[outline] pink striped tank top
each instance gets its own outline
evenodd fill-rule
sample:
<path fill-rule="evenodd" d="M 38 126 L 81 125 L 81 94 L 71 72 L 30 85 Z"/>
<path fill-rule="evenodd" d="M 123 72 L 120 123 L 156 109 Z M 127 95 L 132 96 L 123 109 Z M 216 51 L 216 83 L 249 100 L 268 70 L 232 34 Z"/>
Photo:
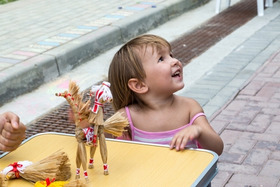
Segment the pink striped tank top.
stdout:
<path fill-rule="evenodd" d="M 141 130 L 135 127 L 133 124 L 130 113 L 129 108 L 126 106 L 125 108 L 129 123 L 130 123 L 131 135 L 132 141 L 136 141 L 149 143 L 156 144 L 169 145 L 174 135 L 178 132 L 184 128 L 188 127 L 188 126 L 192 125 L 195 120 L 196 119 L 201 116 L 205 116 L 205 114 L 203 113 L 199 113 L 194 116 L 189 123 L 179 128 L 173 130 L 160 132 L 149 132 Z M 196 140 L 194 140 L 188 142 L 186 147 L 193 148 L 201 148 L 199 144 Z"/>

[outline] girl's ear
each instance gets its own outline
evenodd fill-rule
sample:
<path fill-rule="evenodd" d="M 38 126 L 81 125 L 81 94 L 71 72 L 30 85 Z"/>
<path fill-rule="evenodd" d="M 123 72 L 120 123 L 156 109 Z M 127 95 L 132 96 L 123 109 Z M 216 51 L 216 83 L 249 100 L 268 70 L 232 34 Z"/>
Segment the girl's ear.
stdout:
<path fill-rule="evenodd" d="M 129 88 L 134 92 L 140 94 L 146 93 L 148 90 L 148 89 L 147 85 L 143 82 L 139 80 L 136 78 L 131 78 L 130 80 L 129 78 L 128 84 Z"/>

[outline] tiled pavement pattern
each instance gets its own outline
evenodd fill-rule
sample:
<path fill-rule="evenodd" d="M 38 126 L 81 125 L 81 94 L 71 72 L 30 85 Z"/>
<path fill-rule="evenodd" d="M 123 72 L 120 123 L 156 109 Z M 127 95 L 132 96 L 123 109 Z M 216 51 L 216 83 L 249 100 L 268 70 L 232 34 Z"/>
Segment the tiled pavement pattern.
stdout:
<path fill-rule="evenodd" d="M 172 42 L 172 49 L 175 56 L 178 57 L 181 62 L 185 65 L 189 63 L 192 59 L 202 54 L 202 53 L 225 37 L 256 16 L 257 12 L 257 7 L 254 1 L 247 0 L 243 0 L 225 10 L 224 11 L 208 20 L 208 21 L 197 28 L 188 33 Z"/>
<path fill-rule="evenodd" d="M 224 151 L 219 160 L 218 166 L 219 170 L 218 175 L 214 178 L 212 186 L 226 186 L 230 187 L 243 186 L 261 186 L 265 187 L 280 186 L 280 143 L 280 79 L 280 51 L 271 55 L 270 59 L 260 68 L 256 72 L 247 83 L 233 99 L 218 112 L 216 116 L 212 118 L 211 125 L 220 133 L 225 145 Z M 278 18 L 278 30 L 280 27 L 279 16 Z M 278 47 L 280 43 L 278 36 Z"/>
<path fill-rule="evenodd" d="M 51 0 L 45 1 L 25 0 L 0 6 L 0 83 L 1 87 L 0 92 L 0 106 L 15 97 L 31 91 L 43 84 L 51 81 L 93 58 L 105 51 L 121 43 L 134 36 L 145 32 L 161 24 L 186 11 L 202 4 L 208 0 L 185 1 L 181 0 L 148 0 L 144 1 L 130 0 L 115 1 L 117 0 L 104 1 L 92 0 L 90 5 L 88 0 L 72 1 L 63 0 L 61 1 Z"/>
<path fill-rule="evenodd" d="M 219 173 L 214 179 L 212 185 L 233 187 L 238 186 L 280 186 L 280 127 L 280 47 L 280 15 L 266 26 L 257 32 L 214 67 L 210 73 L 199 80 L 184 94 L 195 98 L 202 104 L 207 115 L 212 117 L 210 119 L 212 127 L 221 135 L 225 145 L 225 149 L 219 160 Z M 228 103 L 220 109 L 219 103 Z M 219 108 L 218 112 L 214 112 Z"/>
<path fill-rule="evenodd" d="M 213 67 L 211 71 L 200 79 L 185 92 L 180 94 L 187 96 L 196 98 L 204 108 L 208 117 L 212 116 L 215 112 L 221 108 L 221 104 L 225 103 L 238 93 L 241 88 L 246 82 L 263 63 L 279 48 L 280 27 L 279 16 L 277 18 L 269 23 L 269 26 L 267 26 L 258 31 L 241 45 L 239 46 L 227 56 L 219 63 Z"/>
<path fill-rule="evenodd" d="M 280 138 L 279 124 L 280 120 L 280 96 L 279 91 L 280 87 L 280 31 L 280 16 L 278 16 L 266 26 L 261 29 L 234 50 L 219 63 L 213 67 L 211 71 L 181 94 L 193 97 L 199 101 L 203 107 L 213 127 L 221 136 L 225 144 L 225 149 L 218 163 L 219 172 L 212 182 L 212 186 L 280 186 L 279 177 L 280 179 L 280 148 L 279 144 Z M 63 105 L 37 122 L 31 125 L 27 131 L 28 136 L 35 132 L 41 132 L 47 129 L 51 124 L 55 124 L 58 132 L 68 132 L 72 130 L 71 128 L 61 127 L 67 123 L 67 105 Z M 107 114 L 112 113 L 110 106 L 106 106 Z M 52 121 L 55 118 L 57 122 Z"/>
<path fill-rule="evenodd" d="M 76 38 L 115 22 L 128 16 L 135 14 L 140 11 L 158 3 L 165 0 L 152 0 L 139 2 L 138 0 L 132 0 L 112 1 L 111 7 L 105 2 L 95 0 L 91 1 L 91 6 L 88 5 L 88 1 L 84 0 L 70 2 L 65 0 L 59 2 L 59 7 L 56 1 L 52 0 L 36 2 L 35 0 L 28 0 L 21 3 L 17 1 L 17 4 L 11 3 L 2 8 L 0 7 L 1 11 L 0 24 L 1 22 L 0 39 L 0 70 L 4 69 L 13 64 L 19 63 L 32 57 L 51 49 L 64 44 Z M 22 30 L 28 31 L 23 34 Z M 11 15 L 17 15 L 16 18 Z"/>

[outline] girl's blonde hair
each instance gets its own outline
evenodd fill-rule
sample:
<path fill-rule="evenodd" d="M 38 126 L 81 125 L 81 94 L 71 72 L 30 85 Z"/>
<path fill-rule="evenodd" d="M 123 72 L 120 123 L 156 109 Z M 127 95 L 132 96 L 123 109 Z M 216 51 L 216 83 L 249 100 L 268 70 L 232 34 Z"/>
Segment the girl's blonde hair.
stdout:
<path fill-rule="evenodd" d="M 146 49 L 147 46 L 152 46 L 155 50 L 159 51 L 164 47 L 168 47 L 171 52 L 171 47 L 169 43 L 164 39 L 156 35 L 146 34 L 147 35 L 142 35 L 135 38 L 129 41 L 123 46 L 119 50 L 114 56 L 110 65 L 108 78 L 111 85 L 111 90 L 113 97 L 113 106 L 116 111 L 126 106 L 133 104 L 139 104 L 139 105 L 143 104 L 139 98 L 128 86 L 128 81 L 132 78 L 136 78 L 140 81 L 144 81 L 146 75 L 142 65 L 141 59 L 141 55 L 143 55 L 142 51 Z"/>

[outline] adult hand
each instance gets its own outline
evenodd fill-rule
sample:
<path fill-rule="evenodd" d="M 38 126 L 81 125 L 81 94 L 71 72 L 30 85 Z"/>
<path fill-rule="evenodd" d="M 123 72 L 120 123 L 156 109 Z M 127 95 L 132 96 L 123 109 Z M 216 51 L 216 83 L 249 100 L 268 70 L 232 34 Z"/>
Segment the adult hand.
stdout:
<path fill-rule="evenodd" d="M 0 115 L 0 150 L 5 151 L 12 151 L 16 149 L 21 143 L 25 138 L 25 132 L 26 128 L 24 124 L 21 123 L 19 117 L 15 114 L 11 112 L 6 112 Z"/>

